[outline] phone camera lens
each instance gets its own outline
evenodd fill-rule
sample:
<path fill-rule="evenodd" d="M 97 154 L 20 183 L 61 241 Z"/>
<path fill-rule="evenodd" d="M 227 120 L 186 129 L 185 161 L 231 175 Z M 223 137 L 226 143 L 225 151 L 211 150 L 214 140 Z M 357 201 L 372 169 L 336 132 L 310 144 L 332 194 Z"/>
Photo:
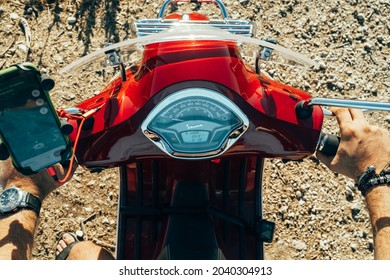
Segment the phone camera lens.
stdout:
<path fill-rule="evenodd" d="M 48 113 L 48 109 L 45 107 L 43 107 L 40 109 L 40 113 L 43 115 L 47 114 Z"/>
<path fill-rule="evenodd" d="M 36 101 L 36 105 L 39 106 L 45 105 L 44 104 L 44 100 L 42 99 L 37 99 Z"/>
<path fill-rule="evenodd" d="M 40 95 L 40 91 L 38 90 L 33 90 L 32 93 L 33 98 L 34 97 L 38 97 Z"/>

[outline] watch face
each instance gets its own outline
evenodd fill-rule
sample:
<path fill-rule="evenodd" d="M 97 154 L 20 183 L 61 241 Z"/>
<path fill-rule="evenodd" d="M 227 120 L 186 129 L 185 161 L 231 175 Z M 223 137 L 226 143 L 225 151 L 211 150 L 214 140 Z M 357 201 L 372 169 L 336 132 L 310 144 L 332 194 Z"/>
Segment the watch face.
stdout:
<path fill-rule="evenodd" d="M 3 212 L 7 212 L 11 211 L 17 207 L 18 207 L 22 199 L 22 197 L 21 193 L 18 189 L 14 188 L 9 188 L 2 192 L 0 196 L 0 210 Z"/>

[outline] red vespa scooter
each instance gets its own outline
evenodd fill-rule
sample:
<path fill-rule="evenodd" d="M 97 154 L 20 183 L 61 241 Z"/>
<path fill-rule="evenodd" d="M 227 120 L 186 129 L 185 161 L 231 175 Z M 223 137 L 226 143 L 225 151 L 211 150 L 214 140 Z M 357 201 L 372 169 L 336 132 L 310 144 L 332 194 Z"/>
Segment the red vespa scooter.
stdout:
<path fill-rule="evenodd" d="M 281 55 L 301 65 L 316 67 L 315 61 L 280 46 L 271 40 L 266 41 L 253 38 L 254 26 L 248 21 L 230 19 L 222 2 L 218 0 L 190 1 L 198 3 L 216 5 L 221 9 L 222 20 L 212 20 L 196 12 L 176 12 L 166 15 L 169 5 L 187 1 L 166 0 L 156 19 L 136 20 L 134 25 L 137 38 L 107 46 L 74 62 L 63 69 L 61 73 L 71 73 L 88 66 L 102 63 L 117 68 L 119 74 L 97 95 L 79 104 L 75 108 L 59 111 L 60 116 L 68 119 L 75 129 L 71 136 L 78 163 L 96 173 L 107 168 L 120 167 L 120 196 L 118 208 L 117 243 L 117 259 L 260 259 L 264 257 L 263 242 L 272 242 L 274 224 L 262 218 L 262 189 L 264 158 L 282 158 L 288 160 L 299 160 L 311 155 L 318 149 L 331 154 L 337 150 L 338 140 L 321 132 L 324 115 L 329 113 L 319 105 L 328 105 L 389 111 L 389 104 L 369 102 L 314 98 L 308 93 L 276 81 L 260 68 L 260 61 L 267 61 L 275 54 Z M 247 45 L 256 50 L 255 67 L 250 68 L 241 56 L 241 45 Z M 141 55 L 140 60 L 129 63 L 126 58 L 138 51 Z"/>

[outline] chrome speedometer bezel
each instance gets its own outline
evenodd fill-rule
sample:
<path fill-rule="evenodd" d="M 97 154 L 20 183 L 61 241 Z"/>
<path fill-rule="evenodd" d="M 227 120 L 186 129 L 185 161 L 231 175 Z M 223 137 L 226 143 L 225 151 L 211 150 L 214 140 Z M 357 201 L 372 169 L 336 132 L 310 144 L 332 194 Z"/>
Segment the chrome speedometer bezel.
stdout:
<path fill-rule="evenodd" d="M 249 126 L 249 120 L 247 117 L 235 103 L 221 93 L 211 89 L 200 87 L 186 88 L 175 92 L 166 97 L 153 108 L 141 125 L 141 130 L 144 135 L 166 154 L 173 158 L 195 160 L 213 158 L 220 156 L 228 150 L 245 132 Z M 225 136 L 224 140 L 218 148 L 206 151 L 201 151 L 197 153 L 192 152 L 190 153 L 174 150 L 168 142 L 155 131 L 152 131 L 149 127 L 150 123 L 162 112 L 168 110 L 171 105 L 188 98 L 188 97 L 209 99 L 216 103 L 220 106 L 228 108 L 240 121 L 240 125 Z"/>

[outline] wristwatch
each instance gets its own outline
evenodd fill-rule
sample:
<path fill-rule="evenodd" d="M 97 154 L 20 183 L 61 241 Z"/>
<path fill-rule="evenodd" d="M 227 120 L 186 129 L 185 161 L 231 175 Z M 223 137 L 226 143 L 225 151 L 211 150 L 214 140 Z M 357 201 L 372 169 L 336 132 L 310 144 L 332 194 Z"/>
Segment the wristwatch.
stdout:
<path fill-rule="evenodd" d="M 34 211 L 39 215 L 40 210 L 41 206 L 41 202 L 39 198 L 15 186 L 11 186 L 0 193 L 0 213 L 5 214 L 15 212 L 21 209 L 26 209 L 24 208 L 30 209 Z"/>

